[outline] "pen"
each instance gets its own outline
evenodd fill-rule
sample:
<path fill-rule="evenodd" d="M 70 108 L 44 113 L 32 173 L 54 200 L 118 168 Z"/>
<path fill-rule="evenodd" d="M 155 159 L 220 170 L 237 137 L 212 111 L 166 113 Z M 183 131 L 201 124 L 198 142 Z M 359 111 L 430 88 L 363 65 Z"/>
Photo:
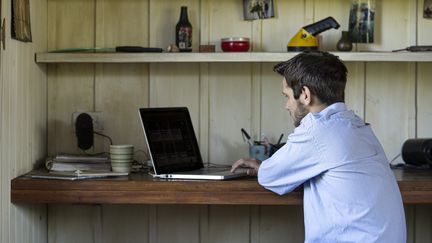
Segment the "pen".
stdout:
<path fill-rule="evenodd" d="M 277 144 L 280 144 L 282 139 L 284 135 L 283 132 L 280 136 L 278 141 Z"/>
<path fill-rule="evenodd" d="M 253 146 L 253 143 L 250 136 L 245 130 L 246 129 L 241 128 L 241 131 L 244 136 L 245 137 L 247 141 L 250 146 Z"/>

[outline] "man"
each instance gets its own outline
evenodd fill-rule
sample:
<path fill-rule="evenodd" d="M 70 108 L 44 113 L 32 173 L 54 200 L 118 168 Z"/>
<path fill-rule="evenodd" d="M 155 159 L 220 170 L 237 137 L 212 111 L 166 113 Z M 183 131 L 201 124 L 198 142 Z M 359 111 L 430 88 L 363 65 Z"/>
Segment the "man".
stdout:
<path fill-rule="evenodd" d="M 271 157 L 263 162 L 253 159 L 240 159 L 232 165 L 232 172 L 241 167 L 249 167 L 248 171 L 250 175 L 257 175 L 259 184 L 280 195 L 288 193 L 303 184 L 304 190 L 304 208 L 305 242 L 357 242 L 361 243 L 374 242 L 393 243 L 406 242 L 406 229 L 404 211 L 399 189 L 382 147 L 368 124 L 349 110 L 343 102 L 347 70 L 343 63 L 334 55 L 323 52 L 302 53 L 287 61 L 276 65 L 274 70 L 283 76 L 282 92 L 287 98 L 286 108 L 290 113 L 296 127 L 293 133 L 289 135 L 287 143 Z"/>

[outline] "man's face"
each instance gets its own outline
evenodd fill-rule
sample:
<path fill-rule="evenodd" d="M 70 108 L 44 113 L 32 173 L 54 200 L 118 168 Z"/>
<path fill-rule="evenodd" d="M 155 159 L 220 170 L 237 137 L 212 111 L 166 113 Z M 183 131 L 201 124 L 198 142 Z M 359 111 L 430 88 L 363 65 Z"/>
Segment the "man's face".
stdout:
<path fill-rule="evenodd" d="M 286 82 L 284 78 L 282 81 L 282 88 L 283 86 L 282 92 L 285 97 L 287 97 L 286 107 L 285 107 L 289 112 L 293 120 L 295 128 L 299 126 L 301 121 L 309 112 L 306 108 L 304 104 L 302 104 L 299 100 L 295 100 L 292 88 L 288 87 Z"/>

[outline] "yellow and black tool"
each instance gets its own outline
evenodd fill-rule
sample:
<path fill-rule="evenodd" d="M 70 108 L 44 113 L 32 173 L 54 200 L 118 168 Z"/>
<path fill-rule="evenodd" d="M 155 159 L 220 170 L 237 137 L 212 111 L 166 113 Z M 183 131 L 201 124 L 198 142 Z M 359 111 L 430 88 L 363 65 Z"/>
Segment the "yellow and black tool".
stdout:
<path fill-rule="evenodd" d="M 316 37 L 318 34 L 332 28 L 337 29 L 340 27 L 339 23 L 332 17 L 328 17 L 319 21 L 303 27 L 298 31 L 294 37 L 292 37 L 288 44 L 287 49 L 289 51 L 299 51 L 314 50 L 318 50 L 318 41 Z"/>

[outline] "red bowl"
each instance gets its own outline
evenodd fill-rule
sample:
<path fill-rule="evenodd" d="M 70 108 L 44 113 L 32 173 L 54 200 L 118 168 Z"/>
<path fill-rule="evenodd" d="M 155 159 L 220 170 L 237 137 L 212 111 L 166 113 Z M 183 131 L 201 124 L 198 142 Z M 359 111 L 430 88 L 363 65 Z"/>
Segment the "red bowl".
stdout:
<path fill-rule="evenodd" d="M 235 37 L 237 38 L 225 38 L 221 39 L 221 47 L 224 52 L 246 52 L 248 51 L 250 47 L 250 43 L 249 38 L 239 38 Z"/>

